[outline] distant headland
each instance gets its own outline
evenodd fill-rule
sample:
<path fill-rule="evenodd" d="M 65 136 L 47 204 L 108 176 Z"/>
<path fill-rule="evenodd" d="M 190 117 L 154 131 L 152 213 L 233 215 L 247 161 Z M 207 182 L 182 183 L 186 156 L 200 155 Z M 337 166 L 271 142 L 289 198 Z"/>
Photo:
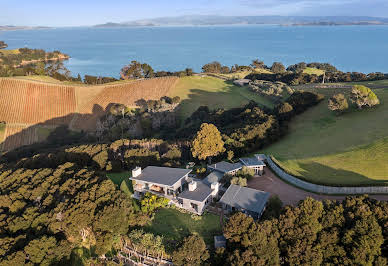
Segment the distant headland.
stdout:
<path fill-rule="evenodd" d="M 128 27 L 151 26 L 205 26 L 228 25 L 262 25 L 269 24 L 289 26 L 328 26 L 351 25 L 388 25 L 388 18 L 371 17 L 363 16 L 239 16 L 193 15 L 191 16 L 165 17 L 130 21 L 118 23 L 116 22 L 110 22 L 103 24 L 96 25 L 93 27 Z"/>

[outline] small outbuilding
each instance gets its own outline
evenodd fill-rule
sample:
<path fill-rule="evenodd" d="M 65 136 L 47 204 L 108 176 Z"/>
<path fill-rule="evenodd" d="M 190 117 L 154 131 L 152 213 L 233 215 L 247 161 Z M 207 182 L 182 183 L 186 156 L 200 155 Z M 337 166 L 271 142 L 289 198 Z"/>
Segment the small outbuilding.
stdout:
<path fill-rule="evenodd" d="M 222 235 L 218 236 L 214 236 L 214 245 L 215 249 L 220 248 L 225 248 L 226 246 L 226 238 Z"/>

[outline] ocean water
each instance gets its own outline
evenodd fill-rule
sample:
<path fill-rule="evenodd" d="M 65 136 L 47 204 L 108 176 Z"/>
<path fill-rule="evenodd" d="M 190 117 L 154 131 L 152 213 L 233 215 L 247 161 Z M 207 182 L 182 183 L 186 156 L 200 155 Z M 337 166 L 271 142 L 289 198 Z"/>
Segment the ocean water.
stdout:
<path fill-rule="evenodd" d="M 343 71 L 376 72 L 383 72 L 388 73 L 388 26 L 312 26 L 290 27 L 270 25 L 248 25 L 245 26 L 151 27 L 129 28 L 63 28 L 39 30 L 13 31 L 0 32 L 0 39 L 9 44 L 9 48 L 29 47 L 50 50 L 59 50 L 70 55 L 71 59 L 65 64 L 74 74 L 87 74 L 119 77 L 121 67 L 133 60 L 149 63 L 155 70 L 162 70 L 175 71 L 190 67 L 199 72 L 203 64 L 216 60 L 228 66 L 235 64 L 248 65 L 252 59 L 259 58 L 270 66 L 275 60 L 288 65 L 303 61 L 308 62 L 327 62 L 333 64 Z"/>

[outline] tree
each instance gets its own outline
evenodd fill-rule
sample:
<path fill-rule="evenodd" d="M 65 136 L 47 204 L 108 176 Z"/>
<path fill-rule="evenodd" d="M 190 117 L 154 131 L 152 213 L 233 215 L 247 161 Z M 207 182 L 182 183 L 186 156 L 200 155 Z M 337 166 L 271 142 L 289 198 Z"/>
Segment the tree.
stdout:
<path fill-rule="evenodd" d="M 232 184 L 237 185 L 242 187 L 246 187 L 247 185 L 247 179 L 243 177 L 233 177 L 230 182 Z"/>
<path fill-rule="evenodd" d="M 266 66 L 263 61 L 258 60 L 260 59 L 256 59 L 252 61 L 251 66 L 256 69 L 265 69 L 266 67 Z"/>
<path fill-rule="evenodd" d="M 293 107 L 287 102 L 285 102 L 278 105 L 275 110 L 279 119 L 282 121 L 286 121 L 290 120 L 293 115 Z"/>
<path fill-rule="evenodd" d="M 348 104 L 347 100 L 344 95 L 345 94 L 340 93 L 332 96 L 328 101 L 328 108 L 332 111 L 334 111 L 338 113 L 339 114 L 345 111 L 349 107 Z"/>
<path fill-rule="evenodd" d="M 4 49 L 8 47 L 8 46 L 4 41 L 0 41 L 0 49 Z"/>
<path fill-rule="evenodd" d="M 131 61 L 131 64 L 124 66 L 121 70 L 120 74 L 121 78 L 125 80 L 130 79 L 151 78 L 154 77 L 154 71 L 151 66 L 145 63 L 141 63 L 137 61 Z"/>
<path fill-rule="evenodd" d="M 209 157 L 209 164 L 212 156 L 216 156 L 221 153 L 225 151 L 224 144 L 221 134 L 215 125 L 206 123 L 203 123 L 198 131 L 196 136 L 193 141 L 191 150 L 193 157 L 197 158 L 201 160 L 205 160 Z"/>
<path fill-rule="evenodd" d="M 234 152 L 231 150 L 230 149 L 227 153 L 227 158 L 230 162 L 232 160 L 234 156 Z"/>
<path fill-rule="evenodd" d="M 187 265 L 192 266 L 197 265 L 201 265 L 210 257 L 207 248 L 206 250 L 206 245 L 203 239 L 197 235 L 192 235 L 184 239 L 182 246 L 178 250 L 173 253 L 173 261 L 174 265 Z"/>
<path fill-rule="evenodd" d="M 356 104 L 359 109 L 361 109 L 365 107 L 371 107 L 379 104 L 380 103 L 378 98 L 374 92 L 369 88 L 365 86 L 361 85 L 356 85 L 352 87 L 351 98 L 352 102 Z"/>
<path fill-rule="evenodd" d="M 243 242 L 246 238 L 246 234 L 251 230 L 256 230 L 256 225 L 254 222 L 253 218 L 248 216 L 243 213 L 239 212 L 231 216 L 228 222 L 224 227 L 224 235 L 227 240 L 233 243 L 239 243 Z"/>
<path fill-rule="evenodd" d="M 216 61 L 209 63 L 204 65 L 202 68 L 203 72 L 206 73 L 221 73 L 221 69 L 222 67 L 220 63 Z"/>
<path fill-rule="evenodd" d="M 35 67 L 35 73 L 38 75 L 45 75 L 45 64 L 42 62 L 38 62 Z"/>
<path fill-rule="evenodd" d="M 271 67 L 271 71 L 274 73 L 282 73 L 286 71 L 285 67 L 282 63 L 278 62 L 274 62 L 272 66 Z"/>

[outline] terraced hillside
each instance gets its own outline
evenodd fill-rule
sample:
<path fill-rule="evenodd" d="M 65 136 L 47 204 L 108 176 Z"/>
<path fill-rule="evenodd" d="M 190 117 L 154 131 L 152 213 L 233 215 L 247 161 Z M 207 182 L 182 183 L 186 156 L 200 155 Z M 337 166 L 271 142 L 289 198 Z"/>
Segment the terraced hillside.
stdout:
<path fill-rule="evenodd" d="M 74 86 L 41 82 L 11 78 L 0 78 L 0 121 L 4 121 L 6 125 L 1 141 L 3 142 L 2 149 L 7 150 L 36 142 L 42 139 L 40 127 L 48 129 L 61 125 L 68 125 L 75 130 L 91 130 L 95 127 L 96 121 L 100 115 L 104 114 L 109 104 L 116 103 L 120 103 L 129 106 L 135 106 L 137 100 L 142 99 L 158 99 L 163 96 L 167 95 L 171 87 L 175 85 L 177 78 L 171 77 L 136 81 L 111 85 L 87 86 Z"/>

